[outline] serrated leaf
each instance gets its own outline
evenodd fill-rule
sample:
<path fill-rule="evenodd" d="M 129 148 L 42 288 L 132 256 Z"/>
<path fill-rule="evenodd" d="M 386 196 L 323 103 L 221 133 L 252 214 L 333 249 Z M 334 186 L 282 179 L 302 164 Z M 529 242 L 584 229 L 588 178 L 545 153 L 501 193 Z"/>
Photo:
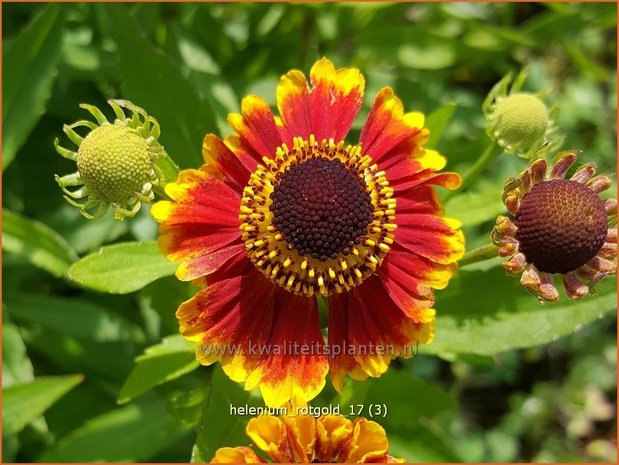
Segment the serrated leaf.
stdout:
<path fill-rule="evenodd" d="M 144 354 L 136 358 L 136 365 L 123 386 L 118 397 L 118 403 L 124 403 L 147 391 L 153 387 L 177 378 L 196 369 L 199 365 L 195 359 L 194 344 L 187 341 L 180 335 L 175 335 L 166 338 L 159 344 L 147 348 Z"/>
<path fill-rule="evenodd" d="M 158 249 L 156 241 L 146 241 L 144 242 L 127 242 L 103 247 L 96 253 L 86 256 L 69 268 L 69 276 L 72 280 L 84 287 L 114 294 L 124 294 L 136 291 L 159 278 L 171 275 L 175 272 L 177 265 L 163 257 Z"/>
<path fill-rule="evenodd" d="M 145 461 L 175 441 L 186 432 L 185 428 L 166 411 L 165 401 L 155 397 L 149 397 L 142 402 L 134 403 L 101 415 L 89 421 L 56 443 L 36 460 L 43 462 L 134 462 Z"/>
<path fill-rule="evenodd" d="M 125 97 L 131 100 L 157 118 L 163 129 L 160 139 L 173 159 L 182 167 L 193 167 L 202 163 L 201 146 L 204 134 L 216 129 L 215 120 L 209 106 L 201 99 L 199 94 L 182 73 L 179 64 L 153 47 L 129 12 L 126 6 L 121 4 L 111 4 L 100 10 L 107 19 L 110 34 L 119 45 L 120 64 L 117 68 Z"/>
<path fill-rule="evenodd" d="M 60 277 L 65 276 L 71 263 L 78 259 L 77 255 L 68 243 L 56 232 L 44 224 L 27 218 L 5 209 L 2 210 L 2 246 L 3 250 L 22 256 L 36 266 L 49 272 L 55 276 Z"/>
<path fill-rule="evenodd" d="M 439 144 L 444 131 L 447 125 L 452 118 L 457 107 L 457 103 L 453 102 L 445 105 L 429 114 L 426 119 L 425 126 L 430 132 L 430 138 L 426 145 L 429 148 L 436 148 Z"/>
<path fill-rule="evenodd" d="M 61 44 L 64 22 L 63 7 L 57 4 L 49 4 L 45 10 L 26 28 L 19 34 L 3 52 L 3 108 L 2 169 L 6 169 L 14 158 L 16 153 L 43 114 L 57 74 L 57 66 L 61 51 Z"/>
<path fill-rule="evenodd" d="M 69 376 L 47 377 L 36 378 L 32 382 L 17 384 L 2 390 L 3 402 L 2 416 L 3 436 L 19 432 L 28 424 L 36 419 L 56 401 L 83 380 L 83 375 L 70 375 Z"/>
<path fill-rule="evenodd" d="M 431 344 L 420 346 L 420 353 L 470 353 L 480 355 L 492 355 L 503 351 L 536 346 L 548 343 L 578 330 L 582 326 L 600 317 L 616 308 L 616 283 L 614 279 L 606 279 L 596 286 L 597 296 L 587 296 L 578 301 L 572 301 L 562 294 L 560 302 L 540 304 L 519 282 L 519 278 L 507 276 L 502 268 L 497 267 L 484 271 L 460 270 L 446 290 L 440 292 L 436 304 L 437 313 L 436 338 Z M 556 285 L 561 287 L 557 279 Z"/>

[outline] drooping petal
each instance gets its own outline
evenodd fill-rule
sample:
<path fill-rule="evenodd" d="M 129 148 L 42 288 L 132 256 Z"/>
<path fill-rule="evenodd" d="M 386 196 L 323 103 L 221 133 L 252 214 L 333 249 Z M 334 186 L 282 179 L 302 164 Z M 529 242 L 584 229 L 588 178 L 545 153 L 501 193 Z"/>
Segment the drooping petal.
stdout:
<path fill-rule="evenodd" d="M 336 70 L 332 62 L 324 58 L 314 64 L 310 72 L 311 88 L 308 84 L 305 77 L 301 72 L 294 70 L 282 76 L 277 92 L 278 108 L 284 123 L 291 135 L 307 139 L 312 133 L 318 141 L 332 138 L 337 142 L 345 138 L 362 104 L 365 81 L 359 70 L 343 68 Z"/>
<path fill-rule="evenodd" d="M 346 329 L 345 331 L 340 317 L 329 321 L 329 332 L 335 331 L 334 342 L 329 346 L 332 351 L 336 340 L 347 349 L 342 355 L 332 357 L 332 378 L 336 387 L 340 384 L 343 371 L 361 369 L 366 375 L 377 377 L 386 371 L 391 360 L 397 356 L 412 357 L 417 343 L 427 343 L 433 339 L 433 320 L 417 324 L 394 302 L 380 277 L 372 276 L 361 285 L 354 288 L 348 295 L 348 303 L 345 313 L 342 305 L 337 309 L 337 299 L 331 298 L 331 303 L 336 302 L 336 311 L 347 314 Z M 357 365 L 353 365 L 348 357 L 352 355 Z M 340 334 L 347 330 L 345 340 Z"/>
<path fill-rule="evenodd" d="M 248 375 L 245 388 L 249 390 L 259 387 L 266 404 L 270 406 L 280 406 L 289 401 L 297 406 L 315 397 L 323 388 L 328 367 L 327 358 L 321 353 L 324 342 L 320 329 L 316 299 L 298 296 L 278 288 L 274 306 L 276 314 L 272 327 L 271 336 L 262 353 L 256 355 L 256 368 Z"/>
<path fill-rule="evenodd" d="M 349 343 L 349 328 L 348 324 L 349 302 L 349 293 L 340 293 L 332 295 L 329 299 L 328 340 L 329 354 L 329 368 L 331 380 L 334 387 L 338 392 L 342 392 L 343 384 L 348 373 L 353 379 L 360 380 L 367 378 L 367 374 L 361 367 L 355 358 L 353 353 L 348 353 Z"/>
<path fill-rule="evenodd" d="M 273 321 L 273 303 L 274 289 L 271 283 L 259 272 L 251 269 L 247 274 L 212 283 L 180 306 L 176 314 L 180 324 L 180 333 L 189 340 L 197 342 L 196 353 L 197 360 L 204 365 L 209 365 L 220 359 L 225 372 L 235 381 L 243 381 L 256 362 L 251 354 L 252 344 L 264 344 L 268 341 Z"/>
<path fill-rule="evenodd" d="M 464 252 L 464 237 L 460 227 L 460 223 L 456 220 L 425 214 L 403 214 L 397 216 L 398 227 L 395 233 L 395 242 L 407 250 L 440 264 L 448 264 L 453 263 L 460 259 Z"/>
<path fill-rule="evenodd" d="M 259 162 L 263 157 L 274 158 L 276 149 L 283 143 L 272 112 L 269 106 L 262 98 L 255 96 L 246 96 L 241 103 L 241 114 L 228 114 L 228 121 L 238 137 L 230 137 L 226 139 L 226 144 L 238 155 L 243 157 L 250 156 Z"/>

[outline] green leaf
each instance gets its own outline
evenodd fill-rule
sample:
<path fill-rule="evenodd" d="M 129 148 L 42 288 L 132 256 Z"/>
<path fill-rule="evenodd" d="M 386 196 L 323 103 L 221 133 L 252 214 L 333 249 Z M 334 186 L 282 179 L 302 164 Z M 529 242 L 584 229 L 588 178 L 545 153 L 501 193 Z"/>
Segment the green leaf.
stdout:
<path fill-rule="evenodd" d="M 348 399 L 343 403 L 341 414 L 361 416 L 381 422 L 383 416 L 388 419 L 390 425 L 395 428 L 402 427 L 413 424 L 422 416 L 431 417 L 444 410 L 452 409 L 457 405 L 454 397 L 440 388 L 415 377 L 406 372 L 390 369 L 379 378 L 362 381 L 351 381 L 346 386 L 346 390 L 343 394 Z M 372 406 L 381 406 L 380 410 Z M 352 396 L 347 391 L 355 392 Z M 333 401 L 337 403 L 337 398 Z"/>
<path fill-rule="evenodd" d="M 136 325 L 113 314 L 103 307 L 90 301 L 77 298 L 70 299 L 47 296 L 41 296 L 21 294 L 13 294 L 6 299 L 10 305 L 11 315 L 17 322 L 40 325 L 46 331 L 53 331 L 77 338 L 101 343 L 134 339 L 140 342 L 144 337 L 140 328 Z"/>
<path fill-rule="evenodd" d="M 457 107 L 457 103 L 453 102 L 445 105 L 429 114 L 426 119 L 425 127 L 430 130 L 430 138 L 426 146 L 429 148 L 436 148 L 440 141 L 446 126 L 452 118 Z"/>
<path fill-rule="evenodd" d="M 41 377 L 27 383 L 16 384 L 2 391 L 3 401 L 2 419 L 3 435 L 13 434 L 19 432 L 28 424 L 36 419 L 56 401 L 83 380 L 83 375 L 69 375 L 54 377 Z"/>
<path fill-rule="evenodd" d="M 170 398 L 168 405 L 168 409 L 174 416 L 185 424 L 193 428 L 197 426 L 201 420 L 203 408 L 208 398 L 209 388 L 203 387 L 186 391 L 176 392 Z"/>
<path fill-rule="evenodd" d="M 128 242 L 103 247 L 96 253 L 86 256 L 74 264 L 68 271 L 71 279 L 82 286 L 92 289 L 115 294 L 124 294 L 136 291 L 159 278 L 171 275 L 175 272 L 177 265 L 163 257 L 158 249 L 156 241 L 147 241 L 143 242 Z"/>
<path fill-rule="evenodd" d="M 83 426 L 76 429 L 45 452 L 37 461 L 46 462 L 131 462 L 146 461 L 154 455 L 168 446 L 186 433 L 186 429 L 167 412 L 164 400 L 154 397 L 150 397 L 139 403 L 134 403 L 113 411 L 101 415 L 89 421 Z"/>
<path fill-rule="evenodd" d="M 101 6 L 101 11 L 108 20 L 109 32 L 119 46 L 118 50 L 120 61 L 117 71 L 122 84 L 124 96 L 144 108 L 152 115 L 157 118 L 162 128 L 161 141 L 172 158 L 183 168 L 193 167 L 202 163 L 201 150 L 202 140 L 205 133 L 216 129 L 215 120 L 209 106 L 201 99 L 199 94 L 182 73 L 179 64 L 153 47 L 129 12 L 125 5 L 118 4 Z"/>
<path fill-rule="evenodd" d="M 429 345 L 420 346 L 420 353 L 470 353 L 480 355 L 491 355 L 507 350 L 530 347 L 548 343 L 576 331 L 586 324 L 613 310 L 616 305 L 616 281 L 607 278 L 596 286 L 597 296 L 587 296 L 578 301 L 571 301 L 563 294 L 559 302 L 541 304 L 521 286 L 517 277 L 506 276 L 502 268 L 496 267 L 486 271 L 460 270 L 446 290 L 440 292 L 437 301 L 436 339 Z M 561 283 L 556 280 L 555 285 L 561 288 Z"/>
<path fill-rule="evenodd" d="M 225 375 L 221 367 L 216 366 L 213 372 L 211 388 L 207 404 L 204 410 L 200 425 L 198 429 L 198 435 L 195 449 L 191 456 L 211 460 L 218 448 L 228 446 L 235 446 L 247 443 L 248 439 L 244 431 L 248 420 L 245 416 L 231 414 L 231 407 L 237 408 L 248 405 L 256 407 L 265 405 L 259 395 L 253 395 L 249 392 L 243 390 L 239 384 L 232 381 Z"/>
<path fill-rule="evenodd" d="M 58 277 L 66 276 L 69 267 L 78 257 L 69 244 L 58 234 L 52 229 L 42 223 L 26 218 L 3 208 L 2 215 L 2 249 L 24 257 L 34 265 L 49 272 Z"/>
<path fill-rule="evenodd" d="M 187 341 L 180 335 L 175 335 L 166 338 L 159 344 L 147 348 L 144 354 L 136 358 L 136 365 L 123 386 L 118 398 L 118 403 L 125 403 L 155 386 L 170 381 L 194 370 L 199 366 L 195 359 L 195 345 Z"/>
<path fill-rule="evenodd" d="M 6 305 L 4 305 L 2 315 L 2 352 L 3 356 L 2 365 L 2 387 L 6 388 L 18 383 L 29 382 L 34 379 L 34 370 L 31 362 L 26 352 L 26 348 L 16 326 L 10 321 Z"/>
<path fill-rule="evenodd" d="M 47 8 L 26 28 L 19 34 L 3 52 L 3 107 L 2 170 L 6 169 L 14 158 L 16 153 L 28 136 L 44 112 L 46 104 L 51 95 L 52 88 L 57 74 L 57 66 L 61 51 L 61 44 L 64 22 L 63 7 L 57 4 L 49 4 Z"/>

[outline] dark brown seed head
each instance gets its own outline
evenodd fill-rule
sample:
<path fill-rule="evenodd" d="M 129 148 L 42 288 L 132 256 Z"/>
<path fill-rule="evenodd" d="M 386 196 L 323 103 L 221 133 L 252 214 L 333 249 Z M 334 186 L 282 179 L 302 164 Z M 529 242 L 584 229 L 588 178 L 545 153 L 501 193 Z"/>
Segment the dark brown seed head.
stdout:
<path fill-rule="evenodd" d="M 541 271 L 552 273 L 567 273 L 575 270 L 589 261 L 599 252 L 606 238 L 608 225 L 608 218 L 603 204 L 596 193 L 584 184 L 569 180 L 557 179 L 536 184 L 523 199 L 515 219 L 517 230 L 516 237 L 519 242 L 519 250 L 525 255 L 527 262 L 532 263 Z"/>

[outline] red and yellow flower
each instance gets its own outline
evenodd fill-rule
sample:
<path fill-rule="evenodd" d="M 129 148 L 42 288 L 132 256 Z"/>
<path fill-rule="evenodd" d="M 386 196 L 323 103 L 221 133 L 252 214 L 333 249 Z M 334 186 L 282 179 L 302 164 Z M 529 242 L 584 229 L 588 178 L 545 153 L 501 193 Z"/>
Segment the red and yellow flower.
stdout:
<path fill-rule="evenodd" d="M 277 90 L 277 104 L 281 117 L 275 116 L 265 101 L 254 95 L 242 99 L 241 114 L 230 114 L 228 120 L 235 133 L 224 140 L 209 133 L 203 142 L 204 165 L 198 170 L 182 171 L 177 181 L 165 187 L 171 201 L 161 201 L 152 208 L 153 217 L 161 223 L 159 245 L 166 257 L 179 262 L 178 279 L 195 281 L 205 287 L 177 310 L 182 335 L 197 343 L 197 360 L 207 365 L 219 360 L 229 377 L 245 382 L 245 389 L 260 388 L 267 405 L 309 401 L 322 390 L 327 372 L 339 391 L 348 372 L 354 379 L 381 376 L 395 356 L 411 356 L 413 345 L 432 341 L 435 315 L 433 290 L 445 287 L 464 251 L 463 238 L 458 221 L 445 218 L 433 185 L 454 189 L 461 183 L 458 174 L 437 172 L 447 163 L 439 153 L 422 147 L 429 137 L 422 113 L 404 113 L 402 104 L 390 88 L 383 88 L 377 95 L 361 131 L 358 145 L 347 145 L 344 141 L 363 102 L 364 79 L 357 69 L 337 69 L 325 58 L 312 66 L 309 84 L 302 72 L 294 70 L 283 76 Z M 327 299 L 329 308 L 327 344 L 319 322 L 318 299 Z"/>
<path fill-rule="evenodd" d="M 246 433 L 253 442 L 253 447 L 226 447 L 218 449 L 211 463 L 267 463 L 265 459 L 255 452 L 259 451 L 275 463 L 404 463 L 405 459 L 397 459 L 387 454 L 389 445 L 384 429 L 378 423 L 359 417 L 352 421 L 337 415 L 328 415 L 317 418 L 310 416 L 298 416 L 294 417 L 262 415 L 249 421 L 246 428 Z"/>

